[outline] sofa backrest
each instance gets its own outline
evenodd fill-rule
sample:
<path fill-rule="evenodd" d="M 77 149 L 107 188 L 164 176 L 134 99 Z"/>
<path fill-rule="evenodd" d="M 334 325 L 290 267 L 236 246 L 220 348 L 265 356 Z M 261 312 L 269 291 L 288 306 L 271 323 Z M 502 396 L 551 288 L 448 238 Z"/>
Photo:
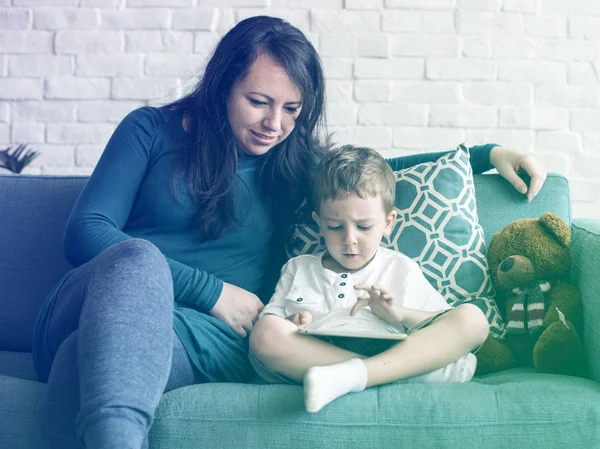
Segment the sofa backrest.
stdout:
<path fill-rule="evenodd" d="M 0 175 L 0 350 L 30 351 L 33 330 L 38 311 L 46 295 L 63 274 L 72 267 L 63 257 L 62 244 L 64 228 L 72 207 L 79 193 L 87 181 L 87 177 L 53 176 L 10 176 Z M 479 217 L 488 243 L 493 234 L 512 221 L 527 217 L 539 217 L 543 212 L 550 211 L 556 213 L 571 225 L 569 189 L 567 179 L 559 175 L 549 174 L 545 186 L 535 200 L 530 203 L 502 178 L 497 175 L 475 175 L 475 184 Z"/>
<path fill-rule="evenodd" d="M 553 212 L 563 219 L 570 226 L 572 221 L 570 192 L 567 178 L 559 174 L 549 173 L 542 189 L 531 203 L 501 176 L 497 175 L 478 175 L 474 176 L 479 221 L 484 231 L 486 243 L 488 246 L 494 233 L 498 232 L 511 222 L 524 218 L 537 218 L 545 212 Z M 524 176 L 525 181 L 528 185 L 530 180 Z"/>
<path fill-rule="evenodd" d="M 68 217 L 76 199 L 87 181 L 87 177 L 53 176 L 14 176 L 0 175 L 0 350 L 30 351 L 33 330 L 38 311 L 46 295 L 65 272 L 72 268 L 64 257 L 62 247 L 63 234 Z"/>

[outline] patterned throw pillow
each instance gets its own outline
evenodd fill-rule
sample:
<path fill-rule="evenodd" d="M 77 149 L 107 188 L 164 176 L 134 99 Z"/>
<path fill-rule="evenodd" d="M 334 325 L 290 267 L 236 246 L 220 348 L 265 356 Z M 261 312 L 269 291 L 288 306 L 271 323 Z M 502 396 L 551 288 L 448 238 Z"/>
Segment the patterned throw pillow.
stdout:
<path fill-rule="evenodd" d="M 396 172 L 397 177 L 395 206 L 398 216 L 389 239 L 383 238 L 382 246 L 401 251 L 419 264 L 426 278 L 445 298 L 450 304 L 456 305 L 479 299 L 489 322 L 491 335 L 496 338 L 503 338 L 505 332 L 503 320 L 494 299 L 495 294 L 488 271 L 484 234 L 478 220 L 472 171 L 469 159 L 469 150 L 461 144 L 457 150 L 440 157 L 437 161 L 424 163 Z M 324 240 L 320 237 L 317 225 L 313 223 L 296 229 L 287 247 L 288 257 L 317 252 L 325 249 Z"/>

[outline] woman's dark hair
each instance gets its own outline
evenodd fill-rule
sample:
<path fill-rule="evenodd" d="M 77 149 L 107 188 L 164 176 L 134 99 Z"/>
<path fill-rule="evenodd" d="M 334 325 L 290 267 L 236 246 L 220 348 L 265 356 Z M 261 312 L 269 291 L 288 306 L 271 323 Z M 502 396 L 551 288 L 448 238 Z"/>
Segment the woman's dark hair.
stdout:
<path fill-rule="evenodd" d="M 297 219 L 300 206 L 310 195 L 310 179 L 326 146 L 320 144 L 325 123 L 325 89 L 323 71 L 318 53 L 302 32 L 282 19 L 265 16 L 256 16 L 241 21 L 221 39 L 207 64 L 204 74 L 191 93 L 167 107 L 184 113 L 189 120 L 187 132 L 192 136 L 189 143 L 178 154 L 175 166 L 175 180 L 185 179 L 198 207 L 198 218 L 206 239 L 214 239 L 222 236 L 235 218 L 233 208 L 233 190 L 236 180 L 239 153 L 228 121 L 227 100 L 234 85 L 245 77 L 259 55 L 266 54 L 282 67 L 300 91 L 303 104 L 293 130 L 288 137 L 265 154 L 259 174 L 259 186 L 269 205 L 277 210 L 276 217 L 290 223 Z"/>

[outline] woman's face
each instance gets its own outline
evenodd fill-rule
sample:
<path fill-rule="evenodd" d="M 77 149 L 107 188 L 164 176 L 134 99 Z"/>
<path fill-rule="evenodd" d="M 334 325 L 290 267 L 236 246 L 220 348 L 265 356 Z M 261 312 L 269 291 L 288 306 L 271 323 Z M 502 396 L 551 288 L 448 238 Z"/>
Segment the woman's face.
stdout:
<path fill-rule="evenodd" d="M 238 144 L 243 152 L 252 155 L 262 155 L 284 140 L 293 130 L 302 106 L 302 100 L 300 92 L 282 67 L 276 64 L 269 55 L 263 54 L 258 57 L 251 67 L 247 76 L 234 85 L 227 102 L 228 121 Z"/>

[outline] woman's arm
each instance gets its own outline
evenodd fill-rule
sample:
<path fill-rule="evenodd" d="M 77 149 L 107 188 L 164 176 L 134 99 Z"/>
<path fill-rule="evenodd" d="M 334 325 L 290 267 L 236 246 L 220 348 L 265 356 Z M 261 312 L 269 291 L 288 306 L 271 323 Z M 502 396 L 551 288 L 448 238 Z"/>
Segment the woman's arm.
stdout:
<path fill-rule="evenodd" d="M 474 174 L 479 174 L 494 168 L 490 160 L 490 154 L 493 148 L 499 146 L 496 144 L 487 144 L 475 146 L 469 148 L 471 166 Z M 451 151 L 442 151 L 444 152 L 426 153 L 419 153 L 412 155 L 405 156 L 387 159 L 388 164 L 396 171 L 411 167 L 420 163 L 431 162 L 435 161 L 444 155 L 449 153 Z"/>
<path fill-rule="evenodd" d="M 546 179 L 546 172 L 532 155 L 505 148 L 495 144 L 487 144 L 470 148 L 470 160 L 472 168 L 474 174 L 481 174 L 496 167 L 499 174 L 505 178 L 522 194 L 527 194 L 527 198 L 530 202 L 541 189 Z M 396 171 L 411 167 L 420 163 L 434 161 L 448 152 L 438 152 L 436 153 L 425 153 L 387 159 L 388 164 Z M 529 188 L 518 174 L 521 170 L 527 173 L 531 178 Z"/>
<path fill-rule="evenodd" d="M 64 249 L 66 257 L 74 266 L 78 266 L 92 259 L 102 251 L 118 242 L 132 238 L 123 231 L 137 197 L 139 189 L 149 167 L 150 153 L 156 131 L 161 124 L 160 114 L 154 108 L 140 108 L 130 113 L 118 126 L 108 143 L 94 171 L 80 195 L 68 220 L 64 238 Z M 193 268 L 167 257 L 167 261 L 172 272 L 175 298 L 180 302 L 191 306 L 202 311 L 210 311 L 218 299 L 223 287 L 223 282 L 212 274 Z"/>
<path fill-rule="evenodd" d="M 494 147 L 490 154 L 490 161 L 497 170 L 499 174 L 509 181 L 520 193 L 527 194 L 528 201 L 531 201 L 541 189 L 546 179 L 546 172 L 532 155 L 509 149 L 502 147 Z M 531 179 L 528 187 L 518 174 L 521 170 L 529 175 Z"/>
<path fill-rule="evenodd" d="M 130 237 L 122 231 L 125 226 L 137 197 L 139 189 L 148 169 L 151 148 L 156 129 L 160 126 L 160 117 L 151 108 L 140 108 L 128 114 L 118 126 L 109 141 L 96 167 L 78 198 L 67 223 L 63 244 L 66 258 L 75 266 L 82 265 L 107 248 Z"/>

